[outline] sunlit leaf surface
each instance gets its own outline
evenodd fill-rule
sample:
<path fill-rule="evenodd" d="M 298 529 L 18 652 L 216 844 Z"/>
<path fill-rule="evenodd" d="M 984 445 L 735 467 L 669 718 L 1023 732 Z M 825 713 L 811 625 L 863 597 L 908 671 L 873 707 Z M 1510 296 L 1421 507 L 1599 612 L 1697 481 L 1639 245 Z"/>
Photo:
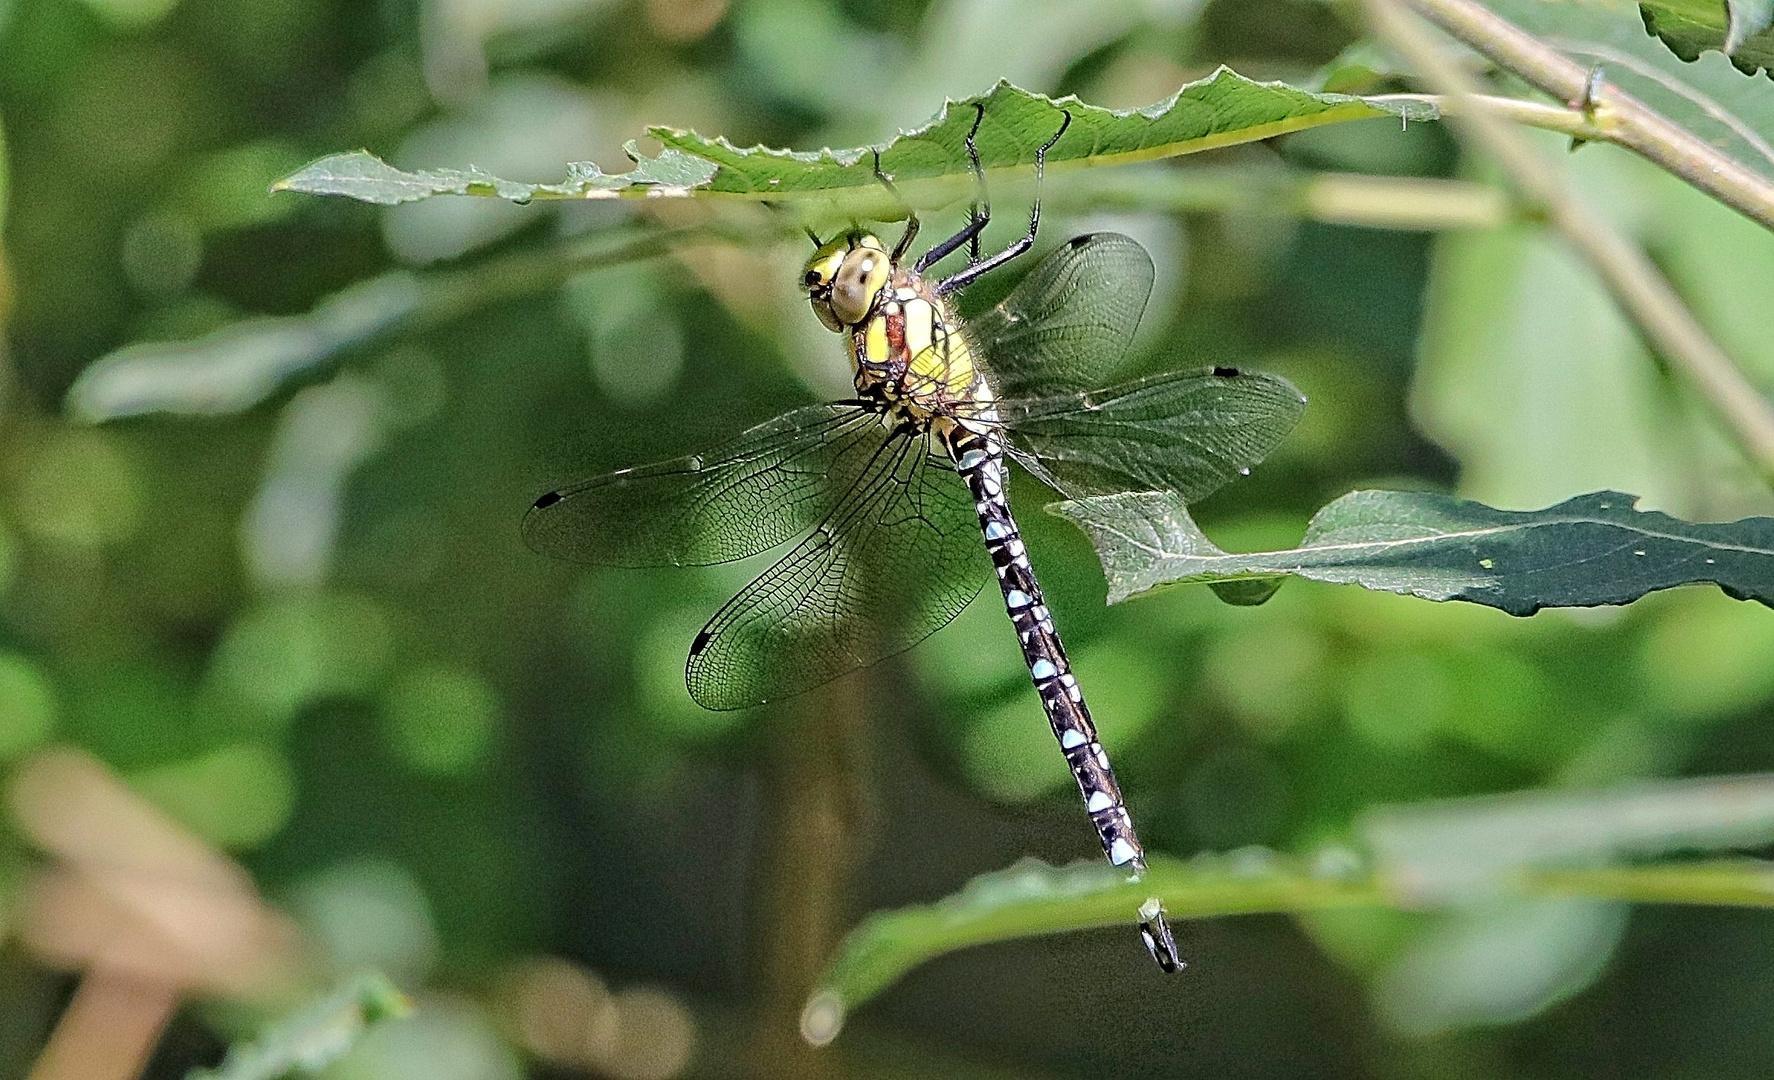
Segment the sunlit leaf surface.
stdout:
<path fill-rule="evenodd" d="M 964 141 L 976 118 L 975 104 L 986 108 L 976 142 L 987 173 L 1032 166 L 1037 149 L 1058 132 L 1069 111 L 1071 124 L 1045 157 L 1049 167 L 1096 166 L 1146 161 L 1264 139 L 1325 124 L 1390 115 L 1406 120 L 1434 120 L 1435 110 L 1419 102 L 1373 102 L 1345 95 L 1312 93 L 1279 83 L 1255 82 L 1225 68 L 1183 87 L 1171 99 L 1145 109 L 1117 111 L 1031 93 L 1001 82 L 988 93 L 950 104 L 928 124 L 876 146 L 797 152 L 761 147 L 737 148 L 726 140 L 672 128 L 649 129 L 667 147 L 658 158 L 644 158 L 629 144 L 634 170 L 610 176 L 591 163 L 570 164 L 566 182 L 525 185 L 473 169 L 404 172 L 362 151 L 323 158 L 275 184 L 275 190 L 344 196 L 391 205 L 443 194 L 494 196 L 518 202 L 545 199 L 647 198 L 707 194 L 778 200 L 851 196 L 878 203 L 887 196 L 875 174 L 875 150 L 882 171 L 894 179 L 902 195 L 915 203 L 942 202 L 965 193 L 971 178 Z"/>

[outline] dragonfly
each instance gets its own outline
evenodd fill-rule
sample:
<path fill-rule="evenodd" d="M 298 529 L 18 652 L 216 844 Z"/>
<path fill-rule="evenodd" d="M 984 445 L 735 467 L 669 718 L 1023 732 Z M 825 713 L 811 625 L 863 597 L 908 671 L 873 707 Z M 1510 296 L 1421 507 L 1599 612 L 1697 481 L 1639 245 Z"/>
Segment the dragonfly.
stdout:
<path fill-rule="evenodd" d="M 952 300 L 961 289 L 1030 252 L 1040 226 L 1040 183 L 1046 155 L 1068 131 L 1071 115 L 1034 155 L 1035 191 L 1027 231 L 1003 250 L 982 257 L 979 240 L 992 215 L 976 138 L 987 110 L 978 104 L 965 146 L 976 189 L 963 229 L 907 262 L 920 221 L 907 207 L 904 232 L 893 247 L 860 226 L 816 245 L 801 278 L 816 318 L 846 341 L 856 397 L 793 409 L 704 452 L 600 476 L 541 496 L 526 516 L 523 531 L 532 549 L 567 560 L 620 567 L 711 565 L 744 559 L 792 542 L 786 553 L 716 612 L 690 645 L 685 678 L 693 700 L 714 711 L 745 708 L 805 691 L 914 646 L 953 619 L 994 575 L 1035 689 L 1109 864 L 1140 877 L 1146 856 L 1037 578 L 1006 494 L 1011 461 L 1066 498 L 1152 490 L 1173 491 L 1192 504 L 1259 462 L 1295 426 L 1305 399 L 1280 377 L 1226 367 L 1111 381 L 1124 365 L 1154 282 L 1153 260 L 1136 241 L 1109 231 L 1077 236 L 1046 257 L 996 306 L 963 322 Z M 1184 967 L 1160 900 L 1152 897 L 1136 911 L 1142 940 L 1163 971 Z M 967 265 L 939 279 L 931 267 L 964 249 Z M 876 155 L 875 176 L 897 196 Z"/>

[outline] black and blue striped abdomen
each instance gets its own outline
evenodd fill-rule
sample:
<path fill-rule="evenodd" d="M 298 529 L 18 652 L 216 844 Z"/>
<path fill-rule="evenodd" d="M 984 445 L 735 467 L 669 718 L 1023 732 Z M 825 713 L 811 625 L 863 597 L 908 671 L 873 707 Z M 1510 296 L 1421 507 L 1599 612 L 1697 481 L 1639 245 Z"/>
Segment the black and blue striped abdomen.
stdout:
<path fill-rule="evenodd" d="M 1112 769 L 1044 599 L 1004 491 L 1007 474 L 1005 450 L 998 434 L 958 422 L 943 437 L 956 468 L 971 492 L 1008 615 L 1016 631 L 1028 669 L 1052 729 L 1076 781 L 1106 858 L 1115 866 L 1128 868 L 1137 876 L 1145 871 L 1145 858 Z M 1160 965 L 1171 971 L 1182 965 L 1160 906 L 1154 903 L 1143 911 L 1142 934 Z"/>

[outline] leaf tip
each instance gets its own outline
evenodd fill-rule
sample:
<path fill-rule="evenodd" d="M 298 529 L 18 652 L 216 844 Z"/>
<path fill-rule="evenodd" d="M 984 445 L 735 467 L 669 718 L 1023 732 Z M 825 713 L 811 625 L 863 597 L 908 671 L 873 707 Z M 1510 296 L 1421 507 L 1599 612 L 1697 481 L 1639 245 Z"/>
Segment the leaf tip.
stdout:
<path fill-rule="evenodd" d="M 801 1014 L 799 1027 L 802 1036 L 811 1046 L 822 1047 L 829 1045 L 842 1030 L 845 1017 L 845 1010 L 842 998 L 836 991 L 828 988 L 818 991 L 810 997 Z"/>
<path fill-rule="evenodd" d="M 1255 607 L 1266 603 L 1279 589 L 1286 579 L 1284 575 L 1274 577 L 1248 578 L 1208 582 L 1209 587 L 1220 601 L 1230 606 L 1243 607 Z"/>

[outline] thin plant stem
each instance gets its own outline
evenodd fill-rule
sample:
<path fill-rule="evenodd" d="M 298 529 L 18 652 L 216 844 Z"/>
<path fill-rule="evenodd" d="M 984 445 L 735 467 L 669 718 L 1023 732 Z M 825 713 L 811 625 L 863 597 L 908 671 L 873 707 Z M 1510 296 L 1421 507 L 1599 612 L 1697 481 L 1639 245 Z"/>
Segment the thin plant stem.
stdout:
<path fill-rule="evenodd" d="M 1582 105 L 1602 139 L 1630 149 L 1769 228 L 1774 230 L 1774 182 L 1750 169 L 1624 91 L 1604 81 L 1592 86 L 1590 69 L 1473 0 L 1400 0 L 1454 37 L 1537 88 L 1568 104 Z"/>
<path fill-rule="evenodd" d="M 1722 349 L 1708 335 L 1643 250 L 1610 225 L 1572 192 L 1560 171 L 1535 151 L 1508 122 L 1486 107 L 1473 78 L 1445 56 L 1427 29 L 1406 7 L 1444 6 L 1462 11 L 1466 5 L 1452 0 L 1364 0 L 1364 6 L 1377 37 L 1392 47 L 1455 105 L 1451 119 L 1458 131 L 1493 155 L 1526 204 L 1542 213 L 1595 272 L 1643 337 L 1703 398 L 1725 424 L 1759 475 L 1774 484 L 1774 410 Z"/>
<path fill-rule="evenodd" d="M 763 802 L 752 891 L 750 948 L 755 1001 L 759 1002 L 749 1048 L 754 1075 L 836 1078 L 846 1073 L 841 1061 L 822 1054 L 798 1036 L 803 1006 L 852 919 L 850 886 L 869 832 L 872 798 L 867 761 L 869 703 L 865 689 L 874 675 L 843 679 L 775 710 L 776 728 L 764 742 L 759 769 Z"/>
<path fill-rule="evenodd" d="M 1616 142 L 1614 129 L 1600 126 L 1580 108 L 1562 106 L 1506 96 L 1481 94 L 1476 96 L 1482 106 L 1494 114 L 1522 125 L 1562 133 L 1583 141 Z M 1444 118 L 1458 114 L 1460 103 L 1444 94 L 1393 94 L 1376 96 L 1373 100 L 1379 102 L 1421 102 L 1434 106 Z"/>
<path fill-rule="evenodd" d="M 179 992 L 172 984 L 151 978 L 95 966 L 83 975 L 73 997 L 29 1075 L 29 1080 L 130 1080 L 139 1075 L 179 1003 Z"/>

